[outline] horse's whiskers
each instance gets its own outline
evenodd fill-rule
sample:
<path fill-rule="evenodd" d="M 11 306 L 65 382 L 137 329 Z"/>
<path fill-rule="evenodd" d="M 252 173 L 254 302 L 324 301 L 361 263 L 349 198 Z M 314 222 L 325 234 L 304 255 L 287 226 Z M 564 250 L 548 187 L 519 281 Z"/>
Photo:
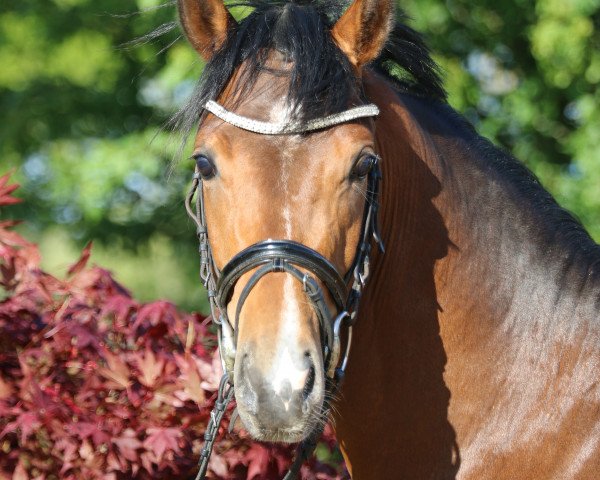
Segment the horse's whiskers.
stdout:
<path fill-rule="evenodd" d="M 356 191 L 366 200 L 368 200 L 368 193 L 369 193 L 367 189 L 363 187 L 359 186 L 355 184 L 352 184 L 352 188 Z"/>

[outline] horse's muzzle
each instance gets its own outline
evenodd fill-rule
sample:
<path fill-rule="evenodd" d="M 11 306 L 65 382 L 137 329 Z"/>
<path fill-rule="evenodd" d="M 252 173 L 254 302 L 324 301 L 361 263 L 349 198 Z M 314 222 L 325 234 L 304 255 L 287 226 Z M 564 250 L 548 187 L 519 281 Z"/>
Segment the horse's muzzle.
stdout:
<path fill-rule="evenodd" d="M 319 360 L 315 362 L 313 358 L 317 353 L 308 351 L 292 353 L 289 349 L 285 349 L 277 363 L 272 365 L 267 365 L 267 371 L 262 370 L 253 357 L 251 343 L 241 352 L 236 363 L 235 380 L 236 401 L 241 419 L 249 433 L 257 439 L 264 441 L 297 442 L 305 438 L 310 432 L 322 408 L 324 396 L 324 376 Z"/>

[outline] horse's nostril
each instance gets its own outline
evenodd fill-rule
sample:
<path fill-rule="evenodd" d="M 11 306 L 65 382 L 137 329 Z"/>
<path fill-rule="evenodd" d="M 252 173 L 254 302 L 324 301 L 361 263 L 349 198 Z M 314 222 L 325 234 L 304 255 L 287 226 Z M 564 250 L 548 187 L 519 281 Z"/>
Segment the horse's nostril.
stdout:
<path fill-rule="evenodd" d="M 302 394 L 303 400 L 307 401 L 307 399 L 311 393 L 314 387 L 315 381 L 315 370 L 313 365 L 311 365 L 308 373 L 307 378 Z"/>

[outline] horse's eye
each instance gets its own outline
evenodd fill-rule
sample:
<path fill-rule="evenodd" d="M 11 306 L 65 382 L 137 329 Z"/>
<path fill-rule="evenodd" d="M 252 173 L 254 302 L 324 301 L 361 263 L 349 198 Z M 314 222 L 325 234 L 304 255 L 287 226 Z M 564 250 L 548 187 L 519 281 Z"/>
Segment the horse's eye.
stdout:
<path fill-rule="evenodd" d="M 377 161 L 377 157 L 373 154 L 369 154 L 362 156 L 357 160 L 352 169 L 351 176 L 351 180 L 361 180 L 365 178 L 369 173 Z"/>
<path fill-rule="evenodd" d="M 196 160 L 196 165 L 199 172 L 203 179 L 210 179 L 215 175 L 216 171 L 215 167 L 211 160 L 207 156 L 200 154 L 192 156 Z"/>

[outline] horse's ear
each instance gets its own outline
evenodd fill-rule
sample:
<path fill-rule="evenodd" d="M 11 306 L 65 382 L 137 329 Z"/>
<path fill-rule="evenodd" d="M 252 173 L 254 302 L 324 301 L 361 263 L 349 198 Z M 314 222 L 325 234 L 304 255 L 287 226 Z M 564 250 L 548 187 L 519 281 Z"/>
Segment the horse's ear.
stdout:
<path fill-rule="evenodd" d="M 227 9 L 222 0 L 178 0 L 178 7 L 180 20 L 187 38 L 191 44 L 204 60 L 209 60 L 213 55 L 223 44 L 227 38 L 228 33 L 230 29 L 236 22 Z"/>
<path fill-rule="evenodd" d="M 394 22 L 394 0 L 355 0 L 332 28 L 332 35 L 337 44 L 357 69 L 372 61 L 378 56 L 385 44 Z"/>

